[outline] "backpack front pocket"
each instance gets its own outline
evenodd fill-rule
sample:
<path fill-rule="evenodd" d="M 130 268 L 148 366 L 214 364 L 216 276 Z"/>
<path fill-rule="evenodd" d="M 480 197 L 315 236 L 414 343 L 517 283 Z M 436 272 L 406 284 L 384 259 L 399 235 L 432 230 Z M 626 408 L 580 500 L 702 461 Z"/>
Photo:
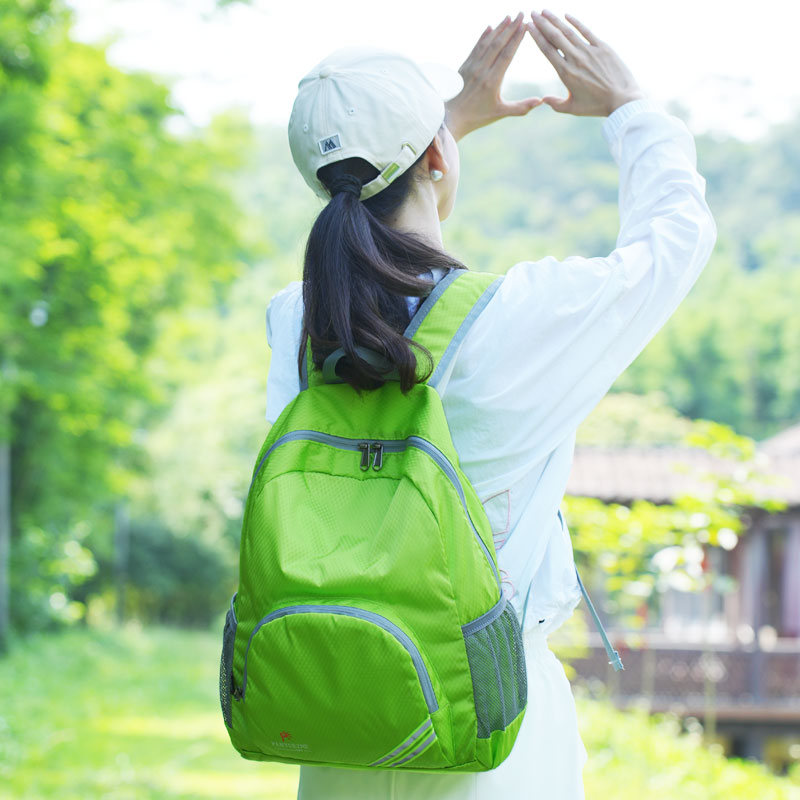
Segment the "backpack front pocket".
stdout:
<path fill-rule="evenodd" d="M 475 708 L 478 723 L 477 734 L 479 739 L 489 738 L 493 731 L 501 731 L 514 721 L 525 708 L 527 700 L 527 677 L 521 630 L 517 617 L 504 595 L 497 604 L 485 614 L 462 627 L 472 679 Z"/>
<path fill-rule="evenodd" d="M 241 712 L 251 749 L 285 760 L 390 768 L 411 761 L 430 749 L 440 750 L 432 716 L 440 708 L 433 677 L 413 637 L 396 622 L 374 611 L 347 605 L 302 604 L 279 608 L 255 624 L 247 645 L 241 691 Z"/>

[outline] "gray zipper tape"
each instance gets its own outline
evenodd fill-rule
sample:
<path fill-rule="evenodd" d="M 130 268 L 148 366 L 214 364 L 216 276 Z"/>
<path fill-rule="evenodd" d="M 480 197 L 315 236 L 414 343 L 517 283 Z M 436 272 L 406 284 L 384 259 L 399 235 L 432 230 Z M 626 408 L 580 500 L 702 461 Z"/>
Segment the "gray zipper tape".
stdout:
<path fill-rule="evenodd" d="M 453 465 L 437 447 L 424 438 L 412 435 L 404 439 L 387 440 L 383 439 L 359 439 L 343 437 L 312 430 L 303 429 L 289 432 L 278 438 L 269 448 L 257 466 L 250 487 L 251 489 L 263 465 L 269 456 L 278 446 L 291 441 L 312 441 L 329 445 L 341 449 L 356 451 L 363 442 L 378 443 L 382 445 L 384 453 L 401 452 L 410 446 L 422 450 L 434 460 L 455 487 L 468 521 L 479 544 L 494 574 L 498 589 L 502 596 L 501 581 L 497 567 L 486 544 L 480 535 L 469 513 L 463 486 Z"/>

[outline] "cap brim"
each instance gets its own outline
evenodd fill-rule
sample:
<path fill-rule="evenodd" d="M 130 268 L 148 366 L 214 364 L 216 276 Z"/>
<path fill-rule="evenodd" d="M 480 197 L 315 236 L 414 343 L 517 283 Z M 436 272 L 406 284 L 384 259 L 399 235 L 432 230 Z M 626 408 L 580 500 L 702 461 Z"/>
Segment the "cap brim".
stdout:
<path fill-rule="evenodd" d="M 435 63 L 427 62 L 418 65 L 420 69 L 436 91 L 444 101 L 451 99 L 461 92 L 463 85 L 463 80 L 458 72 L 441 64 Z"/>

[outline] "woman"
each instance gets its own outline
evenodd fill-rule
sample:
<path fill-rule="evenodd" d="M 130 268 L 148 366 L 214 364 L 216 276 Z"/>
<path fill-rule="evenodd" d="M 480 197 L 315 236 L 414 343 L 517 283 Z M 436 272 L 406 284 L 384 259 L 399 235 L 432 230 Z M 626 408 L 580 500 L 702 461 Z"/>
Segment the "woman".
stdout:
<path fill-rule="evenodd" d="M 714 246 L 716 230 L 704 198 L 705 180 L 696 172 L 694 141 L 684 125 L 646 98 L 617 54 L 576 19 L 543 12 L 525 24 L 521 14 L 485 31 L 462 67 L 463 89 L 444 105 L 406 59 L 397 60 L 397 70 L 371 68 L 334 54 L 303 80 L 289 127 L 293 156 L 306 182 L 329 201 L 312 228 L 306 251 L 304 281 L 292 283 L 271 300 L 266 331 L 273 351 L 268 384 L 268 419 L 274 421 L 299 390 L 307 337 L 317 369 L 332 350 L 360 345 L 382 351 L 397 369 L 403 386 L 413 384 L 415 355 L 401 334 L 420 301 L 449 270 L 463 266 L 443 250 L 440 224 L 454 208 L 459 170 L 457 139 L 504 116 L 523 115 L 543 103 L 564 114 L 607 116 L 602 132 L 620 169 L 620 231 L 616 249 L 608 257 L 545 259 L 513 265 L 461 344 L 448 376 L 437 385 L 461 466 L 483 502 L 491 523 L 506 591 L 523 623 L 529 687 L 527 712 L 511 755 L 496 769 L 483 773 L 437 774 L 301 766 L 298 798 L 403 798 L 426 799 L 520 797 L 532 785 L 537 796 L 567 800 L 583 797 L 581 772 L 587 756 L 578 732 L 573 696 L 562 667 L 548 647 L 547 636 L 569 617 L 580 598 L 568 533 L 558 511 L 570 469 L 577 426 L 676 308 L 698 277 Z M 527 31 L 568 88 L 567 98 L 543 97 L 508 104 L 498 97 L 503 75 Z M 347 69 L 356 74 L 365 103 L 332 110 Z M 367 389 L 376 385 L 375 369 L 355 358 L 339 374 L 351 384 Z M 307 99 L 325 83 L 326 101 Z"/>

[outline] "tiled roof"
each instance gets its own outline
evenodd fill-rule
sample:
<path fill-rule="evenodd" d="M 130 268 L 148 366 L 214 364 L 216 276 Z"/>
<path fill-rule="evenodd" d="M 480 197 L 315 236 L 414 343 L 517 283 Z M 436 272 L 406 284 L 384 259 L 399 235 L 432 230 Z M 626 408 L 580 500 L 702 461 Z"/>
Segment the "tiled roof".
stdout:
<path fill-rule="evenodd" d="M 573 466 L 567 488 L 567 494 L 597 498 L 606 501 L 628 502 L 635 499 L 645 499 L 659 503 L 669 502 L 686 492 L 701 496 L 710 495 L 710 484 L 703 480 L 703 474 L 709 472 L 735 475 L 738 465 L 718 460 L 702 449 L 673 446 L 639 446 L 609 447 L 581 446 L 576 448 Z M 791 506 L 800 505 L 800 425 L 759 445 L 756 463 L 760 472 L 777 475 L 777 481 L 771 486 L 751 486 L 762 495 L 785 501 Z"/>
<path fill-rule="evenodd" d="M 774 436 L 762 442 L 759 446 L 760 450 L 773 456 L 790 457 L 794 457 L 800 460 L 800 424 L 789 428 Z"/>

